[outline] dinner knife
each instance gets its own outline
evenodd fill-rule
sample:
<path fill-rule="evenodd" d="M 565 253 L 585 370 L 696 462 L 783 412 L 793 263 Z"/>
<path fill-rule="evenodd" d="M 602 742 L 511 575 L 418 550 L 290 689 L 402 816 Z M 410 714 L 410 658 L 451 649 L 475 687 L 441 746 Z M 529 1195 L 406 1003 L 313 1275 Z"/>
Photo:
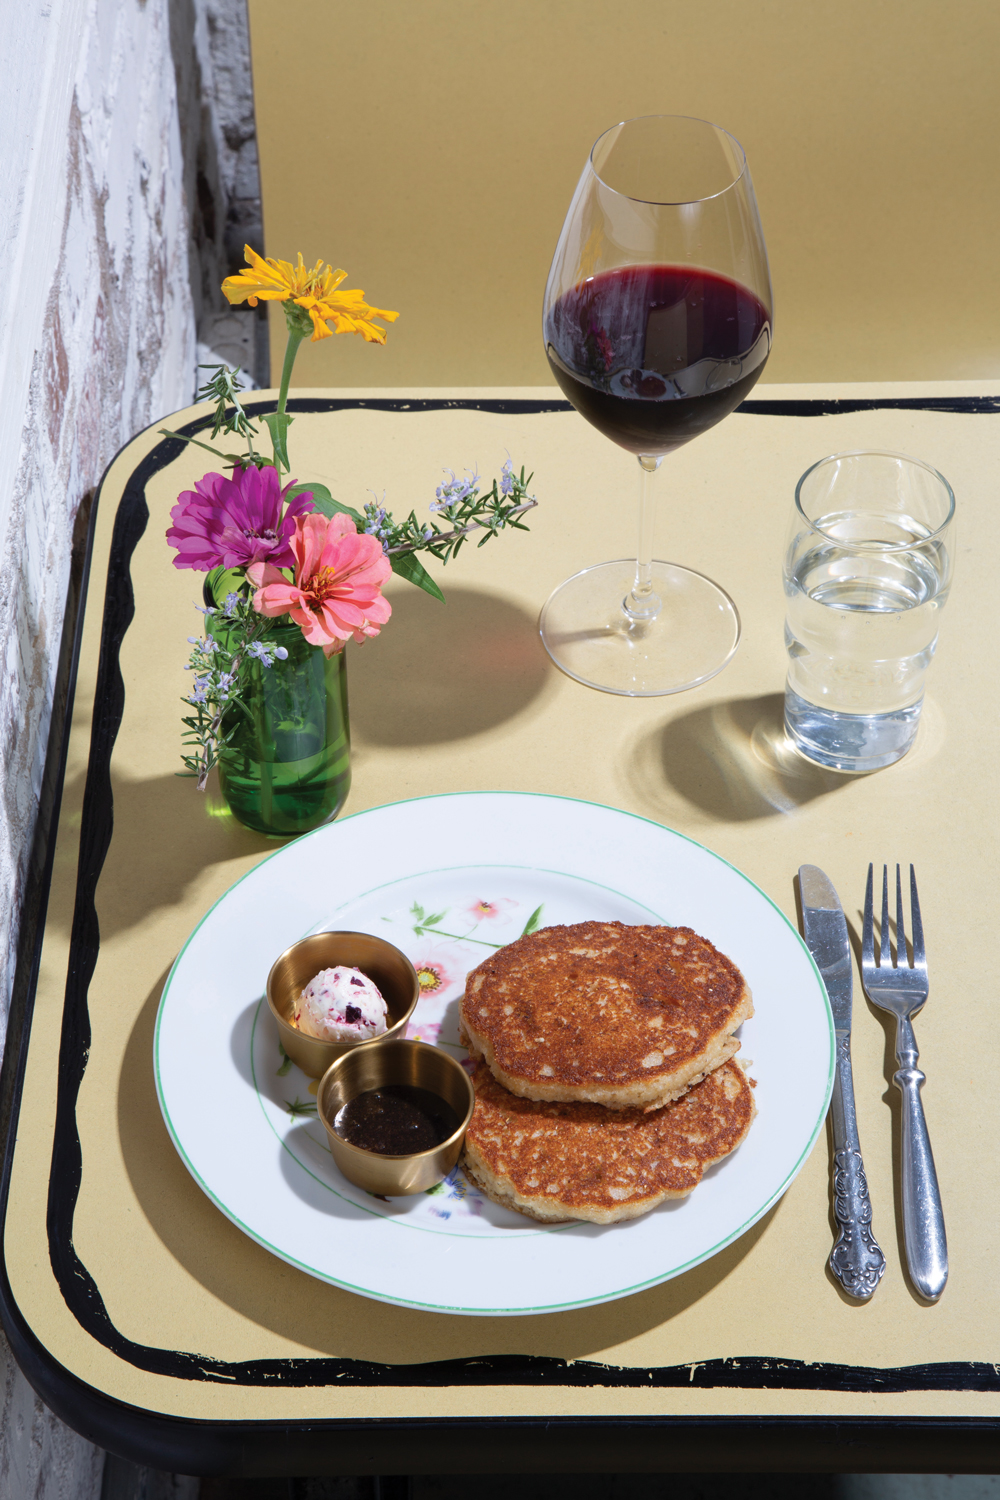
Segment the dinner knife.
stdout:
<path fill-rule="evenodd" d="M 885 1270 L 885 1258 L 871 1231 L 872 1212 L 858 1135 L 850 1052 L 853 975 L 851 953 L 844 913 L 833 884 L 819 867 L 805 864 L 798 869 L 805 941 L 821 974 L 832 1008 L 836 1039 L 836 1074 L 831 1104 L 834 1148 L 833 1167 L 833 1202 L 839 1234 L 830 1257 L 830 1269 L 847 1294 L 862 1301 L 872 1297 Z"/>

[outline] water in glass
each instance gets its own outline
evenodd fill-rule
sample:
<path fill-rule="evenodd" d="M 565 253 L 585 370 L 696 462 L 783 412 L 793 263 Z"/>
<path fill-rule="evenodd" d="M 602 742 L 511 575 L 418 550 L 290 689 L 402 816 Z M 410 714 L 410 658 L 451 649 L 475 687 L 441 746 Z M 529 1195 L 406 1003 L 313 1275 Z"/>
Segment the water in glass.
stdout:
<path fill-rule="evenodd" d="M 940 613 L 948 593 L 948 561 L 943 544 L 915 539 L 914 551 L 858 553 L 829 538 L 838 529 L 836 516 L 817 522 L 823 533 L 804 553 L 791 549 L 785 568 L 786 618 L 785 637 L 789 660 L 785 710 L 789 731 L 810 758 L 839 769 L 874 769 L 892 763 L 907 751 L 917 730 L 926 673 L 936 646 Z"/>

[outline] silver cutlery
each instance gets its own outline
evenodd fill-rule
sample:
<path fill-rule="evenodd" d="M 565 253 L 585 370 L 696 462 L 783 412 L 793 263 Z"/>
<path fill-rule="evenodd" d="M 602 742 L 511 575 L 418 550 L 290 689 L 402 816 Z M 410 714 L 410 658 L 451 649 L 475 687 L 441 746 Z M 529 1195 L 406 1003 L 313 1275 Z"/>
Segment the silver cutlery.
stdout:
<path fill-rule="evenodd" d="M 928 978 L 921 919 L 914 869 L 910 865 L 910 895 L 913 962 L 908 962 L 899 864 L 896 868 L 896 962 L 892 961 L 889 930 L 888 869 L 884 865 L 880 934 L 880 964 L 875 961 L 873 925 L 873 867 L 870 863 L 867 880 L 862 941 L 862 982 L 869 1001 L 897 1017 L 895 1054 L 898 1067 L 892 1078 L 902 1095 L 902 1198 L 905 1250 L 910 1277 L 918 1293 L 930 1302 L 940 1298 L 948 1277 L 947 1243 L 939 1189 L 920 1093 L 926 1075 L 917 1066 L 918 1053 L 911 1020 L 928 998 Z"/>
<path fill-rule="evenodd" d="M 859 1142 L 852 1077 L 850 1043 L 852 1012 L 853 972 L 846 922 L 836 891 L 824 872 L 816 866 L 804 865 L 798 869 L 805 940 L 823 978 L 833 1014 L 836 1037 L 836 1075 L 831 1105 L 834 1147 L 833 1170 L 834 1214 L 840 1231 L 829 1260 L 831 1270 L 847 1294 L 862 1301 L 872 1297 L 885 1270 L 885 1258 L 871 1231 L 872 1211 Z"/>

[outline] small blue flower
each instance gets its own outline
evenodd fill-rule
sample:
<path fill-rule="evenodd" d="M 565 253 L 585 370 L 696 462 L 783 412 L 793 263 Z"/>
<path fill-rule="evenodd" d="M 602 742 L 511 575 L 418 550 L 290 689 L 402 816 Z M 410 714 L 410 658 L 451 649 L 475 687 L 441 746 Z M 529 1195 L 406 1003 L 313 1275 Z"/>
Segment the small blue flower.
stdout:
<path fill-rule="evenodd" d="M 512 468 L 512 463 L 509 456 L 502 466 L 500 490 L 502 495 L 507 496 L 513 494 L 514 484 L 514 478 Z"/>
<path fill-rule="evenodd" d="M 280 646 L 275 648 L 274 654 L 277 659 L 283 661 L 287 659 L 288 653 L 286 648 Z"/>
<path fill-rule="evenodd" d="M 449 482 L 438 486 L 436 490 L 436 502 L 429 506 L 430 511 L 446 511 L 473 495 L 479 482 L 479 474 L 470 470 L 466 471 L 470 478 L 463 480 L 458 480 L 453 470 L 445 468 L 444 472 L 450 476 Z"/>
<path fill-rule="evenodd" d="M 224 605 L 224 612 L 227 617 L 231 617 L 240 602 L 240 598 L 237 592 L 231 592 L 227 594 Z"/>

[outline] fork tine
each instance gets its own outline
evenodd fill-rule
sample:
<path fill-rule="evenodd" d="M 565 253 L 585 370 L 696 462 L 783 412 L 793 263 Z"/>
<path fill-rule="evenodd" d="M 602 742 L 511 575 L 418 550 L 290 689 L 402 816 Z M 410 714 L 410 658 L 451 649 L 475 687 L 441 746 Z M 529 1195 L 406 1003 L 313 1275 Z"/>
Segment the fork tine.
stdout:
<path fill-rule="evenodd" d="M 897 934 L 897 967 L 908 967 L 909 963 L 906 940 L 901 885 L 900 867 L 897 862 L 896 871 L 896 912 Z"/>
<path fill-rule="evenodd" d="M 888 967 L 892 965 L 889 932 L 888 883 L 887 865 L 883 865 L 883 880 L 880 937 L 880 967 Z"/>
<path fill-rule="evenodd" d="M 873 912 L 873 866 L 870 862 L 867 879 L 863 922 L 862 945 L 862 964 L 874 967 Z"/>
<path fill-rule="evenodd" d="M 926 962 L 922 924 L 914 868 L 911 863 L 910 868 L 910 889 L 913 960 L 915 968 L 925 968 Z"/>

